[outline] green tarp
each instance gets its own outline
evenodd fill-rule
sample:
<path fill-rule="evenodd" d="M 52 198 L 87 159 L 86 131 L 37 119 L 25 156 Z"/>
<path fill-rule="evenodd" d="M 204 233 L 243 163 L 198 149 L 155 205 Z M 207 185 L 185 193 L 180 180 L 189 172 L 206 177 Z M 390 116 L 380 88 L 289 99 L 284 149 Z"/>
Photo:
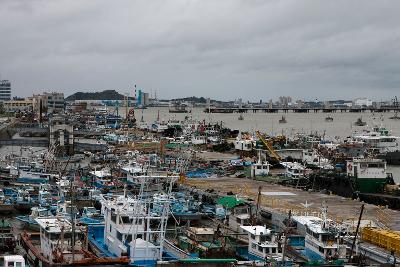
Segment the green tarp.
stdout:
<path fill-rule="evenodd" d="M 223 197 L 219 199 L 218 198 L 217 204 L 222 205 L 224 207 L 229 209 L 244 203 L 244 201 L 236 198 L 235 196 L 225 196 L 227 197 Z"/>

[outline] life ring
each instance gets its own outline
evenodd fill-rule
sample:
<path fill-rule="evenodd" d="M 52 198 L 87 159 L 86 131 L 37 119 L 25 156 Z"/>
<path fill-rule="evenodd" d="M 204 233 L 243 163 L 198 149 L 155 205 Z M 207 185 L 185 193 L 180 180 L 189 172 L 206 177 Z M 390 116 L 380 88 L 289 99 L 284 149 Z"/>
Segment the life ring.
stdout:
<path fill-rule="evenodd" d="M 352 171 L 352 164 L 349 163 L 347 167 L 348 167 L 348 170 Z"/>

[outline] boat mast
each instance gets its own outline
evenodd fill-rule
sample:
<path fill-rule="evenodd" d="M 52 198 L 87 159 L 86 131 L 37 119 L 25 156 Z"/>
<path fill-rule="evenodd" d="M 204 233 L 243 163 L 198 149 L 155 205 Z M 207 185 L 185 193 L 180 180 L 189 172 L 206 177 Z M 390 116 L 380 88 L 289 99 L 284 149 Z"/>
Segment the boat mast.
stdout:
<path fill-rule="evenodd" d="M 74 262 L 75 256 L 75 249 L 74 251 L 75 243 L 75 224 L 73 210 L 73 185 L 74 181 L 73 179 L 70 183 L 70 187 L 71 203 L 70 211 L 72 232 L 71 239 L 71 243 L 72 259 L 72 263 Z M 67 206 L 66 208 L 68 208 Z"/>

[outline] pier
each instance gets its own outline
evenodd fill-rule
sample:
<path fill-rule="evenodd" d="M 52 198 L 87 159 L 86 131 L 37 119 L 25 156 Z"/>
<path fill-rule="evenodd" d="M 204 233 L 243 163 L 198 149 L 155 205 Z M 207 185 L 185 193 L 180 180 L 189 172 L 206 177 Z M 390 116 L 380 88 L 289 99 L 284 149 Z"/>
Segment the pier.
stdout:
<path fill-rule="evenodd" d="M 342 107 L 338 108 L 327 108 L 323 107 L 319 108 L 315 107 L 306 108 L 294 107 L 281 107 L 277 108 L 257 107 L 215 107 L 203 109 L 205 113 L 265 113 L 317 113 L 321 112 L 322 113 L 363 113 L 367 112 L 374 113 L 397 112 L 400 111 L 400 107 L 386 107 L 376 108 L 372 107 L 362 108 L 351 108 L 353 107 L 346 108 Z"/>

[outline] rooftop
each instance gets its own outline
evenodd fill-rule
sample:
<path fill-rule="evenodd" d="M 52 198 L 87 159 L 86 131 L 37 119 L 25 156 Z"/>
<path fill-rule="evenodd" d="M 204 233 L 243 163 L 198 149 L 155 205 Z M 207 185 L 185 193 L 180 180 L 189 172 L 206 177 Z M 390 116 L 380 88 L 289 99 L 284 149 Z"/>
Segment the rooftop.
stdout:
<path fill-rule="evenodd" d="M 240 226 L 243 230 L 249 233 L 257 236 L 260 235 L 270 235 L 272 231 L 264 226 Z"/>
<path fill-rule="evenodd" d="M 39 225 L 41 229 L 45 229 L 44 230 L 49 233 L 53 233 L 70 232 L 72 231 L 72 226 L 70 222 L 65 218 L 61 217 L 41 217 L 35 219 Z M 80 230 L 76 229 L 77 233 Z"/>

